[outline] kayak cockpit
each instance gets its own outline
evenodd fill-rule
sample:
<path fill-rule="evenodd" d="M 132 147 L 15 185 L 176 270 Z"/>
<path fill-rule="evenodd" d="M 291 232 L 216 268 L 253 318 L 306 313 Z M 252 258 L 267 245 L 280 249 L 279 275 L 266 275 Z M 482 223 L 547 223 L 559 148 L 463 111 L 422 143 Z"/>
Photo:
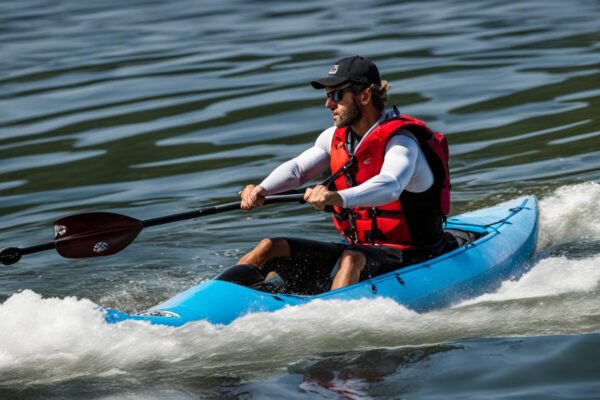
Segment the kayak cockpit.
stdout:
<path fill-rule="evenodd" d="M 313 295 L 328 292 L 322 286 L 318 287 L 298 287 L 298 285 L 294 285 L 294 290 L 289 289 L 292 285 L 287 284 L 283 278 L 275 272 L 271 272 L 265 279 L 259 274 L 255 267 L 244 265 L 239 265 L 228 269 L 213 279 L 235 283 L 263 292 L 274 294 L 278 293 L 304 296 L 309 295 Z M 471 244 L 488 233 L 463 229 L 445 229 L 445 232 L 452 235 L 456 240 L 459 248 Z M 413 265 L 418 262 L 406 262 L 397 266 L 397 270 Z M 334 277 L 339 267 L 339 263 L 331 270 L 331 278 Z M 441 256 L 457 248 L 452 249 L 437 256 Z"/>

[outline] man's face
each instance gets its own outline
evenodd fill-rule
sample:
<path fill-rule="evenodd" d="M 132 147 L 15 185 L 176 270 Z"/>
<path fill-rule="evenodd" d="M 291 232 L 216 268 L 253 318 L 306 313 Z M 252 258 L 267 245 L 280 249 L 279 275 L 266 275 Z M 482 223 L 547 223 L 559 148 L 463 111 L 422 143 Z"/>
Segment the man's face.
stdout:
<path fill-rule="evenodd" d="M 351 126 L 359 120 L 362 116 L 361 109 L 356 99 L 354 94 L 348 84 L 343 84 L 336 87 L 326 87 L 327 95 L 325 106 L 331 110 L 333 122 L 338 128 Z"/>

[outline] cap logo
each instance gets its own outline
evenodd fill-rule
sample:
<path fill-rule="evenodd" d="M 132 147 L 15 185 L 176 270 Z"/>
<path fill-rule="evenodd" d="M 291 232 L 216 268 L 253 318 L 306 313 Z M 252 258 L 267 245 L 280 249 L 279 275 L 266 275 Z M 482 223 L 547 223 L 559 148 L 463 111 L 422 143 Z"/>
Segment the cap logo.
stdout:
<path fill-rule="evenodd" d="M 339 66 L 340 65 L 335 65 L 331 67 L 329 71 L 329 75 L 333 75 L 337 73 Z"/>

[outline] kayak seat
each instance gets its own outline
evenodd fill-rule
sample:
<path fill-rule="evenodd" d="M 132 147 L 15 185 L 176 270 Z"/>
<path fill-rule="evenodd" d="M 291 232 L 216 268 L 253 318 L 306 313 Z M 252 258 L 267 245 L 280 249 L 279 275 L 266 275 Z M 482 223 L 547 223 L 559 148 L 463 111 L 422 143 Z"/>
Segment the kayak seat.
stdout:
<path fill-rule="evenodd" d="M 469 231 L 454 229 L 444 229 L 444 233 L 445 232 L 453 236 L 456 240 L 459 247 L 469 244 L 473 242 L 484 235 L 479 233 Z"/>

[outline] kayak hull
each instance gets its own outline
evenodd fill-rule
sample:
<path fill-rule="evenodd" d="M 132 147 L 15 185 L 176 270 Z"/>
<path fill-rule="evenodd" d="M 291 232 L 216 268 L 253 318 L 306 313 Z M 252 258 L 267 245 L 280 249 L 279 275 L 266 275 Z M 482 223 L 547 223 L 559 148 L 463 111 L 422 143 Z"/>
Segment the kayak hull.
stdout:
<path fill-rule="evenodd" d="M 203 282 L 140 314 L 127 314 L 114 310 L 106 309 L 106 322 L 113 323 L 129 320 L 145 321 L 155 324 L 179 326 L 189 322 L 202 320 L 215 324 L 227 324 L 248 313 L 276 311 L 287 306 L 296 306 L 316 299 L 327 300 L 353 300 L 363 298 L 388 297 L 416 312 L 424 312 L 449 305 L 496 289 L 502 281 L 516 278 L 527 270 L 529 259 L 535 250 L 538 222 L 538 209 L 536 196 L 525 196 L 496 206 L 463 214 L 448 219 L 446 228 L 471 231 L 482 235 L 479 239 L 436 258 L 369 279 L 347 287 L 312 296 L 267 293 L 225 281 L 213 280 Z"/>

